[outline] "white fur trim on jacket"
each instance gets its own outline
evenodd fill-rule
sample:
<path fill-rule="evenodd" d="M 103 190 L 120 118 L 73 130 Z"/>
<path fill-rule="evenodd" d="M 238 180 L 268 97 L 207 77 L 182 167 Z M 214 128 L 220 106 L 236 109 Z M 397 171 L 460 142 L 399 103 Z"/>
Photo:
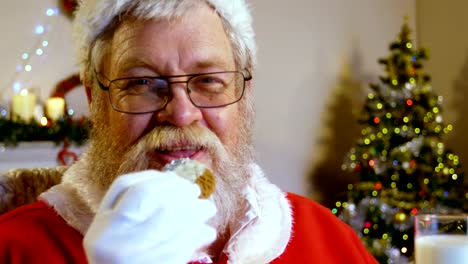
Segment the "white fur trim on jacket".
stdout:
<path fill-rule="evenodd" d="M 292 213 L 289 202 L 282 191 L 276 186 L 269 182 L 258 165 L 253 163 L 250 167 L 251 179 L 248 186 L 252 191 L 249 200 L 255 199 L 252 205 L 256 207 L 257 216 L 237 233 L 229 242 L 225 248 L 230 264 L 262 264 L 270 262 L 282 254 L 290 239 L 292 226 Z M 83 234 L 86 232 L 94 215 L 90 201 L 95 199 L 100 195 L 91 190 L 83 191 L 86 184 L 82 183 L 86 176 L 81 173 L 87 171 L 80 167 L 84 165 L 79 161 L 73 165 L 66 171 L 62 182 L 41 195 L 40 199 L 52 206 L 69 224 Z M 90 200 L 89 196 L 95 196 Z"/>
<path fill-rule="evenodd" d="M 268 181 L 260 167 L 253 163 L 250 167 L 253 176 L 249 185 L 253 189 L 256 196 L 259 208 L 258 217 L 246 227 L 233 239 L 229 243 L 227 250 L 230 264 L 261 264 L 268 263 L 280 256 L 285 249 L 291 236 L 292 224 L 292 212 L 289 202 L 282 191 L 276 186 Z"/>

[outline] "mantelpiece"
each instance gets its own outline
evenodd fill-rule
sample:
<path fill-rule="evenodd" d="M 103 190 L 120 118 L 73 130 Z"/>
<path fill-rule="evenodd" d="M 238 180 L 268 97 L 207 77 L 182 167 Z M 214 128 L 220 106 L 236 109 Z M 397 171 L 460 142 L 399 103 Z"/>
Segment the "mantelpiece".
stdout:
<path fill-rule="evenodd" d="M 82 151 L 82 147 L 71 146 L 64 151 L 63 142 L 61 145 L 54 142 L 21 142 L 16 146 L 6 146 L 0 142 L 0 173 L 15 168 L 24 168 L 47 167 L 54 167 L 59 165 L 63 165 L 63 161 L 67 164 L 71 163 Z M 59 153 L 60 155 L 61 161 L 59 158 Z"/>

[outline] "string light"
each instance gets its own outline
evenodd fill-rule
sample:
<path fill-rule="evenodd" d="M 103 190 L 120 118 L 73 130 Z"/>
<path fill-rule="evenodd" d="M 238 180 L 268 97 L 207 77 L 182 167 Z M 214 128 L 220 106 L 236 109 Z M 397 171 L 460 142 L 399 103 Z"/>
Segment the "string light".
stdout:
<path fill-rule="evenodd" d="M 21 58 L 20 62 L 16 66 L 16 70 L 12 78 L 11 85 L 14 92 L 17 93 L 23 89 L 23 85 L 19 80 L 22 73 L 31 73 L 33 69 L 33 64 L 32 66 L 31 61 L 35 56 L 42 56 L 45 52 L 44 48 L 49 47 L 49 42 L 46 38 L 48 33 L 50 29 L 51 18 L 59 14 L 58 8 L 46 8 L 44 23 L 37 24 L 34 28 L 34 32 L 36 36 L 37 40 L 33 42 L 33 46 L 30 48 L 29 52 L 24 52 L 21 54 Z"/>
<path fill-rule="evenodd" d="M 43 34 L 45 32 L 45 28 L 41 25 L 37 25 L 39 26 L 36 26 L 35 33 L 39 35 Z"/>

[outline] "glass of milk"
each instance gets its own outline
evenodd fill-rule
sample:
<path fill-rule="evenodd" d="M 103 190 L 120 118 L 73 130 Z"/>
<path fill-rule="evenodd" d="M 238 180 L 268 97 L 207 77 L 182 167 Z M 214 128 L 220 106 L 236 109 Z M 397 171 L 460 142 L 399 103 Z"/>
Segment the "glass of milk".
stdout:
<path fill-rule="evenodd" d="M 468 215 L 464 214 L 456 215 L 445 215 L 429 214 L 425 215 L 415 215 L 415 264 L 468 264 L 468 244 L 467 227 Z"/>

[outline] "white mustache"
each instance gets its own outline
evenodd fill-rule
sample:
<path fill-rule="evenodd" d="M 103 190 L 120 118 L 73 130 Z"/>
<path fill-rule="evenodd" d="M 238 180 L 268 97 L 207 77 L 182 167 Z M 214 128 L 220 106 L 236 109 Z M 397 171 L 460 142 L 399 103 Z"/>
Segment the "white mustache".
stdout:
<path fill-rule="evenodd" d="M 209 151 L 221 146 L 222 146 L 222 143 L 214 133 L 208 129 L 196 124 L 187 127 L 181 128 L 169 126 L 156 127 L 149 133 L 143 137 L 137 145 L 144 145 L 143 149 L 145 152 L 157 150 L 165 151 L 188 150 L 206 149 Z"/>
<path fill-rule="evenodd" d="M 136 144 L 130 147 L 119 169 L 119 174 L 132 171 L 137 171 L 147 169 L 155 166 L 149 157 L 149 155 L 155 151 L 170 151 L 195 149 L 206 150 L 211 157 L 215 157 L 226 154 L 226 150 L 217 136 L 208 129 L 197 124 L 194 124 L 187 127 L 181 128 L 170 126 L 164 126 L 156 127 L 146 135 L 141 138 Z M 166 164 L 160 164 L 155 167 L 161 167 Z"/>

